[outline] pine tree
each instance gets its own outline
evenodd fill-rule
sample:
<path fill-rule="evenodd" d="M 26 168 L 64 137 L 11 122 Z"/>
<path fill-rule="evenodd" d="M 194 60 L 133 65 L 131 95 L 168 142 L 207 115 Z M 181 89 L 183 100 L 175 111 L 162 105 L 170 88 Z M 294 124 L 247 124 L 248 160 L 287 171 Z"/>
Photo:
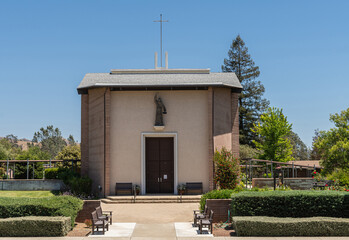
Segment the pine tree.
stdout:
<path fill-rule="evenodd" d="M 240 144 L 247 144 L 254 147 L 252 140 L 257 140 L 256 135 L 251 130 L 254 124 L 259 120 L 260 116 L 269 106 L 269 101 L 262 97 L 265 91 L 265 89 L 261 82 L 255 79 L 260 75 L 259 67 L 255 65 L 254 61 L 252 59 L 244 42 L 239 35 L 233 41 L 228 52 L 228 58 L 224 58 L 224 65 L 222 65 L 222 72 L 235 72 L 243 88 L 239 98 L 239 117 L 240 139 Z"/>
<path fill-rule="evenodd" d="M 290 133 L 287 137 L 290 141 L 291 144 L 293 148 L 292 152 L 294 153 L 292 155 L 295 160 L 308 160 L 310 156 L 310 151 L 304 143 L 300 138 L 296 132 L 290 131 Z"/>

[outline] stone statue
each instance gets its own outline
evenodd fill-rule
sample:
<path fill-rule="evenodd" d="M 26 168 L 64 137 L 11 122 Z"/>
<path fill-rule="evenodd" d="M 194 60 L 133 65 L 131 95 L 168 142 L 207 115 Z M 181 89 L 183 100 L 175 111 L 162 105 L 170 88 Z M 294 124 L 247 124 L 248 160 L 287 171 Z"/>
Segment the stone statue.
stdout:
<path fill-rule="evenodd" d="M 160 97 L 159 98 L 157 93 L 154 97 L 154 100 L 156 104 L 156 115 L 155 126 L 164 126 L 163 118 L 163 114 L 167 114 L 165 105 L 163 103 Z"/>

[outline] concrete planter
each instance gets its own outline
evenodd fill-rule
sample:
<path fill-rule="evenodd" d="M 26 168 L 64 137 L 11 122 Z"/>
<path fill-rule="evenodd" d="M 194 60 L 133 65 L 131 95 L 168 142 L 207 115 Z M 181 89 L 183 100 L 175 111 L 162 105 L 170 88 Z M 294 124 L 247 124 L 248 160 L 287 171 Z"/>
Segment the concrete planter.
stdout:
<path fill-rule="evenodd" d="M 308 190 L 312 188 L 314 180 L 311 178 L 284 178 L 284 185 L 288 186 L 292 189 Z M 259 187 L 261 188 L 265 186 L 272 187 L 273 187 L 274 182 L 273 178 L 253 178 L 252 181 L 252 187 Z"/>
<path fill-rule="evenodd" d="M 40 179 L 8 179 L 4 180 L 0 180 L 0 190 L 19 191 L 51 191 L 55 190 L 58 191 L 64 188 L 64 184 L 62 180 L 54 179 L 44 179 L 46 180 Z"/>

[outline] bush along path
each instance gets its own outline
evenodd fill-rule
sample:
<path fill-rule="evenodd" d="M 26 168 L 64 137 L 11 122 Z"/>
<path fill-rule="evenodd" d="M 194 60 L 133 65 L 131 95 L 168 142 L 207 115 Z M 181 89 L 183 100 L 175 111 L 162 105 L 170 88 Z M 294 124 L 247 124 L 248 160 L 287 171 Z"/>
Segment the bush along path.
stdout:
<path fill-rule="evenodd" d="M 54 197 L 42 198 L 0 198 L 0 218 L 9 218 L 31 216 L 56 216 L 69 217 L 71 220 L 71 225 L 73 228 L 77 214 L 82 208 L 83 204 L 82 200 L 78 198 L 70 196 L 52 196 Z"/>

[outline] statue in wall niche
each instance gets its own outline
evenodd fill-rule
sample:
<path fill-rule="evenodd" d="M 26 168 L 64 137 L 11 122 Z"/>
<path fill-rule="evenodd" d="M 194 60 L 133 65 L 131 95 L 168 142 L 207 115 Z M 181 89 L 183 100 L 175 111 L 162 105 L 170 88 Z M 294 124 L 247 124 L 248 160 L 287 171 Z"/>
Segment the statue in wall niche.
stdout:
<path fill-rule="evenodd" d="M 163 118 L 163 114 L 167 114 L 165 105 L 163 103 L 160 97 L 159 98 L 157 93 L 154 97 L 154 99 L 156 106 L 156 113 L 155 126 L 164 126 Z"/>

